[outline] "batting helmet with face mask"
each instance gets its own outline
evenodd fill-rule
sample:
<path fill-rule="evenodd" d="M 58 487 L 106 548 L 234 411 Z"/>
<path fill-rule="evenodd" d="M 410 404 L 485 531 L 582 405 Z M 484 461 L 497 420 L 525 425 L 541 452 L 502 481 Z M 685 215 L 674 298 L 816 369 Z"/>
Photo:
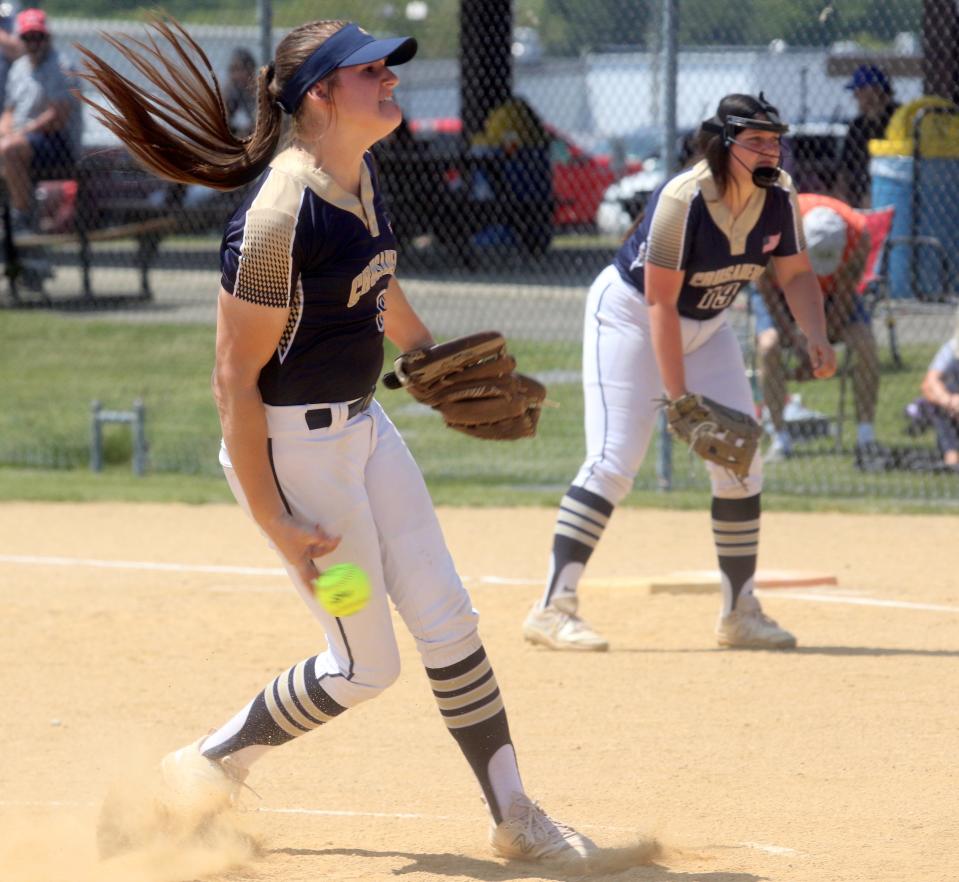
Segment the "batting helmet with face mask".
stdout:
<path fill-rule="evenodd" d="M 730 113 L 730 108 L 724 108 L 727 98 L 721 101 L 716 115 L 702 123 L 702 129 L 710 133 L 722 135 L 724 145 L 728 147 L 735 142 L 737 136 L 744 128 L 775 133 L 780 136 L 788 132 L 789 126 L 781 121 L 777 108 L 766 100 L 764 95 L 761 91 L 757 99 L 750 96 L 734 96 L 739 99 L 745 98 L 754 105 L 748 116 Z M 759 165 L 752 170 L 752 179 L 755 186 L 762 188 L 772 187 L 777 183 L 782 167 L 781 157 L 775 166 Z"/>

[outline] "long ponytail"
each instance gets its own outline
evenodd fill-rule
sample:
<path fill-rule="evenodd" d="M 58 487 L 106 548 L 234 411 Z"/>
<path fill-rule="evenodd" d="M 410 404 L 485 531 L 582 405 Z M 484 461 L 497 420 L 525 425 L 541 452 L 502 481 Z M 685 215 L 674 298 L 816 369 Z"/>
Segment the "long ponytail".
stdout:
<path fill-rule="evenodd" d="M 161 177 L 184 184 L 198 184 L 221 190 L 230 190 L 245 185 L 260 175 L 275 153 L 283 127 L 283 112 L 276 100 L 286 81 L 320 43 L 344 26 L 344 21 L 314 21 L 292 30 L 277 47 L 276 61 L 260 68 L 257 75 L 255 124 L 252 133 L 244 139 L 232 133 L 217 77 L 205 52 L 177 20 L 150 16 L 148 38 L 101 36 L 150 82 L 152 89 L 136 84 L 85 47 L 75 46 L 85 56 L 80 77 L 91 84 L 110 102 L 111 110 L 82 95 L 105 127 L 115 134 L 147 169 Z"/>

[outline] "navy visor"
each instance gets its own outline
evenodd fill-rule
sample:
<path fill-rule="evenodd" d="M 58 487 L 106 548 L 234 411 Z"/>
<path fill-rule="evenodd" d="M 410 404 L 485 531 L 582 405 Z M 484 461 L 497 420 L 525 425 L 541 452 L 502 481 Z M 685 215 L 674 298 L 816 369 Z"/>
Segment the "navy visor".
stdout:
<path fill-rule="evenodd" d="M 294 113 L 311 87 L 338 68 L 363 64 L 385 59 L 388 65 L 400 65 L 412 59 L 417 50 L 416 38 L 404 37 L 377 39 L 353 23 L 349 23 L 324 41 L 297 70 L 283 88 L 278 100 L 283 110 L 290 114 Z"/>

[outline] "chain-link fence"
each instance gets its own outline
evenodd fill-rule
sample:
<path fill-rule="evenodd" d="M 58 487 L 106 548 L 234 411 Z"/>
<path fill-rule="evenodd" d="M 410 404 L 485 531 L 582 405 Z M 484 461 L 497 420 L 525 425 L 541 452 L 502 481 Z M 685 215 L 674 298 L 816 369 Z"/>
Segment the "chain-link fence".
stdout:
<path fill-rule="evenodd" d="M 764 93 L 790 124 L 783 160 L 801 192 L 831 195 L 858 210 L 870 236 L 856 303 L 858 329 L 848 334 L 848 313 L 833 328 L 841 369 L 832 381 L 807 381 L 786 321 L 778 322 L 780 353 L 761 343 L 763 298 L 746 290 L 729 311 L 754 382 L 757 411 L 782 449 L 769 452 L 766 486 L 782 493 L 877 496 L 948 502 L 959 500 L 956 428 L 959 350 L 956 320 L 959 257 L 959 26 L 956 5 L 942 0 L 828 0 L 725 2 L 698 0 L 516 0 L 340 4 L 342 11 L 376 33 L 413 33 L 421 42 L 419 57 L 398 71 L 405 125 L 375 150 L 401 250 L 399 275 L 410 298 L 438 338 L 494 326 L 507 334 L 525 369 L 545 380 L 558 407 L 545 410 L 537 440 L 504 446 L 482 444 L 443 430 L 433 413 L 392 392 L 382 396 L 429 478 L 565 488 L 584 455 L 580 355 L 585 293 L 667 172 L 691 161 L 691 135 L 727 92 Z M 69 161 L 34 171 L 26 188 L 8 180 L 5 198 L 6 283 L 0 302 L 11 308 L 43 306 L 152 326 L 213 324 L 220 229 L 241 195 L 166 184 L 141 172 L 112 135 L 84 109 L 82 141 Z M 292 23 L 332 15 L 334 3 L 228 8 L 214 18 L 247 23 L 228 27 L 181 18 L 210 57 L 238 130 L 249 129 L 253 114 L 245 79 L 262 58 L 265 32 L 275 43 Z M 145 398 L 153 470 L 214 471 L 217 428 L 213 414 L 185 425 L 170 404 L 183 391 L 125 376 L 117 388 Z M 73 400 L 78 437 L 65 437 L 61 407 L 56 428 L 36 424 L 33 433 L 74 452 L 41 451 L 22 429 L 0 435 L 0 464 L 76 465 L 84 450 L 85 405 Z M 99 32 L 145 34 L 139 21 L 80 20 L 49 13 L 47 27 L 65 68 L 76 66 L 78 43 L 125 70 L 125 62 Z M 675 454 L 661 437 L 638 476 L 637 487 L 706 487 L 702 465 Z M 164 335 L 144 333 L 138 351 Z M 96 388 L 89 397 L 109 398 L 112 389 Z"/>

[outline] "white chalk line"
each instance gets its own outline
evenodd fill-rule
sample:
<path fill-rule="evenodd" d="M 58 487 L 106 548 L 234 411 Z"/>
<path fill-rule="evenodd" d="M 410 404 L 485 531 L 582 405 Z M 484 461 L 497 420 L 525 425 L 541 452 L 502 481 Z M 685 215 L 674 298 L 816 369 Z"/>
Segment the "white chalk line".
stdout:
<path fill-rule="evenodd" d="M 833 594 L 825 594 L 814 592 L 793 593 L 783 589 L 777 589 L 770 591 L 756 590 L 759 595 L 788 600 L 879 607 L 950 613 L 959 613 L 959 607 L 937 604 L 932 604 L 856 596 Z"/>
<path fill-rule="evenodd" d="M 32 801 L 0 800 L 0 808 L 92 808 L 97 806 L 97 803 L 86 801 L 65 801 L 61 800 L 39 801 Z"/>
<path fill-rule="evenodd" d="M 294 808 L 261 808 L 253 809 L 257 812 L 269 814 L 288 814 L 312 816 L 349 817 L 363 817 L 393 819 L 404 819 L 438 821 L 448 821 L 478 824 L 488 822 L 488 817 L 472 816 L 468 817 L 463 815 L 451 816 L 416 813 L 372 812 Z M 634 827 L 587 824 L 583 823 L 576 826 L 586 829 L 592 829 L 617 832 L 639 833 Z"/>
<path fill-rule="evenodd" d="M 381 819 L 427 821 L 447 821 L 480 824 L 487 822 L 487 817 L 468 817 L 460 815 L 454 816 L 404 812 L 382 812 L 293 808 L 277 808 L 257 807 L 252 812 L 264 814 Z M 87 801 L 22 801 L 0 800 L 0 808 L 50 808 L 87 809 L 96 807 L 98 803 Z M 732 847 L 743 847 L 775 855 L 799 855 L 803 853 L 787 847 L 762 843 L 744 842 Z M 577 824 L 580 828 L 613 832 L 640 833 L 634 827 L 588 824 Z"/>
<path fill-rule="evenodd" d="M 193 573 L 251 576 L 285 576 L 286 572 L 283 568 L 246 567 L 238 566 L 171 563 L 138 561 L 92 559 L 48 556 L 12 555 L 0 555 L 0 563 L 47 566 L 70 567 L 85 567 L 107 569 Z"/>
<path fill-rule="evenodd" d="M 742 842 L 741 846 L 757 850 L 775 855 L 799 855 L 803 853 L 790 848 L 768 844 L 748 842 Z"/>
<path fill-rule="evenodd" d="M 0 564 L 99 568 L 104 569 L 230 575 L 273 578 L 286 575 L 286 570 L 278 567 L 261 567 L 95 559 L 49 556 L 0 554 Z M 787 600 L 878 607 L 944 613 L 959 613 L 959 607 L 941 604 L 934 604 L 833 593 L 812 592 L 808 589 L 794 592 L 787 589 L 763 590 L 757 589 L 757 593 Z M 484 576 L 476 578 L 463 577 L 464 582 L 494 585 L 522 586 L 541 585 L 541 580 L 522 579 L 493 576 Z M 211 590 L 219 592 L 272 591 L 285 590 L 277 586 L 217 586 Z"/>
<path fill-rule="evenodd" d="M 535 580 L 516 578 L 489 576 L 481 577 L 478 581 L 484 584 L 514 586 L 542 585 L 542 580 Z"/>

